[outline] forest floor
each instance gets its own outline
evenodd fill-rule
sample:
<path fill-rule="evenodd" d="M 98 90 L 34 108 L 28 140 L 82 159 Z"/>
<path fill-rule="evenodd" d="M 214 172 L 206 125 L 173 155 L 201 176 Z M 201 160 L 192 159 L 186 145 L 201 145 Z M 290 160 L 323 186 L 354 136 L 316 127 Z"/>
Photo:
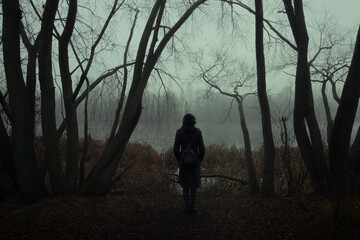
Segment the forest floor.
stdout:
<path fill-rule="evenodd" d="M 197 213 L 191 216 L 183 214 L 181 196 L 175 193 L 168 194 L 157 194 L 142 196 L 110 195 L 100 198 L 86 198 L 74 196 L 51 198 L 29 205 L 25 205 L 14 200 L 0 203 L 0 239 L 122 239 L 262 239 L 356 239 L 360 237 L 358 228 L 348 224 L 336 222 L 331 216 L 327 207 L 330 203 L 315 196 L 309 196 L 301 198 L 277 198 L 265 199 L 261 197 L 250 197 L 243 194 L 198 194 L 196 206 Z"/>

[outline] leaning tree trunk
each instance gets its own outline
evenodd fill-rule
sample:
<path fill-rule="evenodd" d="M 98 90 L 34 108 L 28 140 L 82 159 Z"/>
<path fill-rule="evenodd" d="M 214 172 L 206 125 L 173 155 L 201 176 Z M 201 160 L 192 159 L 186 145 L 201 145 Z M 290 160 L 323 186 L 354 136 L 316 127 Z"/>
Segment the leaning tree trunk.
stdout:
<path fill-rule="evenodd" d="M 263 192 L 264 196 L 269 197 L 274 196 L 274 162 L 275 150 L 272 131 L 270 109 L 266 91 L 266 81 L 265 58 L 264 54 L 263 33 L 263 11 L 262 0 L 255 0 L 256 16 L 256 50 L 257 72 L 257 79 L 258 97 L 260 105 L 261 110 L 262 124 L 262 128 L 264 144 L 264 161 L 263 184 Z"/>
<path fill-rule="evenodd" d="M 56 122 L 55 103 L 55 89 L 52 74 L 52 35 L 53 31 L 55 14 L 58 7 L 58 0 L 47 0 L 42 20 L 42 24 L 40 33 L 39 54 L 38 58 L 39 68 L 39 78 L 41 94 L 41 118 L 43 137 L 45 149 L 45 159 L 48 163 L 50 180 L 53 193 L 57 195 L 67 193 L 67 183 L 61 167 L 58 145 Z"/>
<path fill-rule="evenodd" d="M 298 53 L 295 86 L 294 124 L 294 131 L 300 151 L 308 170 L 311 178 L 311 183 L 314 191 L 324 195 L 328 192 L 327 188 L 329 184 L 328 180 L 329 172 L 325 157 L 320 131 L 315 114 L 310 76 L 310 72 L 308 60 L 308 42 L 309 40 L 305 22 L 302 0 L 294 0 L 294 9 L 291 0 L 283 0 L 290 25 L 297 45 Z"/>
<path fill-rule="evenodd" d="M 255 194 L 259 193 L 259 187 L 254 166 L 252 154 L 251 143 L 249 134 L 248 129 L 246 124 L 245 113 L 244 115 L 243 104 L 242 99 L 236 98 L 236 99 L 238 103 L 238 108 L 240 117 L 240 121 L 241 127 L 243 134 L 245 149 L 245 157 L 247 170 L 249 181 L 250 188 L 253 194 Z"/>
<path fill-rule="evenodd" d="M 345 83 L 342 93 L 341 99 L 334 121 L 329 147 L 329 159 L 332 181 L 332 192 L 334 198 L 342 199 L 350 193 L 349 165 L 349 156 L 350 140 L 360 95 L 360 26 L 359 28 L 356 43 L 351 65 Z"/>
<path fill-rule="evenodd" d="M 12 124 L 12 135 L 11 139 L 12 153 L 19 191 L 22 197 L 27 201 L 35 201 L 45 196 L 46 191 L 41 180 L 35 157 L 34 148 L 33 128 L 31 126 L 31 121 L 28 120 L 31 116 L 30 108 L 25 85 L 22 73 L 20 55 L 20 25 L 21 13 L 18 0 L 2 0 L 3 12 L 3 49 L 5 73 L 8 90 Z"/>
<path fill-rule="evenodd" d="M 356 177 L 360 178 L 360 127 L 359 125 L 356 136 L 351 146 L 351 147 L 349 155 L 349 169 L 353 169 L 354 173 L 358 173 Z"/>
<path fill-rule="evenodd" d="M 331 131 L 333 126 L 333 121 L 331 116 L 331 112 L 329 104 L 326 93 L 326 85 L 327 81 L 325 79 L 324 82 L 323 81 L 321 91 L 324 107 L 326 116 L 327 124 L 327 142 L 329 143 L 331 135 Z"/>

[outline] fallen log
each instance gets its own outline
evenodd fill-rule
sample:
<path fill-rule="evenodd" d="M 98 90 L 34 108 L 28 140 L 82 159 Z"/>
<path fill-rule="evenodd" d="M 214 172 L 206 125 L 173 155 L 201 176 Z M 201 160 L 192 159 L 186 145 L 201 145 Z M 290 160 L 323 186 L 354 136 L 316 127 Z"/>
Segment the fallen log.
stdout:
<path fill-rule="evenodd" d="M 208 174 L 206 175 L 202 175 L 199 177 L 204 178 L 221 178 L 233 181 L 243 185 L 247 185 L 250 183 L 243 180 L 228 176 L 216 174 Z M 171 174 L 172 176 L 176 177 L 175 183 L 179 181 L 177 180 L 179 176 L 176 174 Z"/>
<path fill-rule="evenodd" d="M 204 178 L 222 178 L 233 181 L 239 183 L 243 185 L 248 185 L 249 183 L 250 182 L 243 181 L 243 180 L 228 176 L 216 174 L 211 174 L 209 175 L 202 175 L 199 177 Z"/>

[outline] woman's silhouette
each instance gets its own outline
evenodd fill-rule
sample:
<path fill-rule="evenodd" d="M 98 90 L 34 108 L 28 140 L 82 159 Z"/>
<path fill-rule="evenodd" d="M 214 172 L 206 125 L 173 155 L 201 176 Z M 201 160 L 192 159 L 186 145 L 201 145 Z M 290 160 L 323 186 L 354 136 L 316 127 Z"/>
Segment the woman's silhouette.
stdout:
<path fill-rule="evenodd" d="M 200 164 L 204 157 L 205 153 L 205 147 L 204 145 L 201 130 L 195 127 L 196 121 L 195 116 L 189 113 L 183 117 L 183 124 L 181 128 L 177 130 L 174 145 L 174 154 L 178 162 L 180 170 L 179 173 L 179 182 L 183 189 L 184 207 L 185 205 L 184 214 L 191 214 L 195 213 L 194 207 L 195 203 L 196 193 L 196 189 L 200 187 Z M 188 146 L 196 154 L 195 160 L 193 164 L 186 164 L 183 160 L 182 155 Z"/>

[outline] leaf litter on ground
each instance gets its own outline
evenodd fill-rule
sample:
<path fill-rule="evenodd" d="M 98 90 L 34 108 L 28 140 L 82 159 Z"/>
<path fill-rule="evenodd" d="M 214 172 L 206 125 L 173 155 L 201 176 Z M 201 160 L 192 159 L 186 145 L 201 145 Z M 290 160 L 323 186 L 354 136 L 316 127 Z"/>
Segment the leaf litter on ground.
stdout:
<path fill-rule="evenodd" d="M 188 238 L 195 239 L 349 239 L 349 236 L 356 236 L 356 232 L 351 235 L 347 231 L 348 229 L 335 221 L 325 218 L 323 212 L 323 200 L 318 197 L 307 197 L 306 202 L 308 210 L 304 210 L 299 202 L 299 198 L 273 198 L 267 199 L 237 194 L 230 196 L 222 196 L 210 197 L 206 195 L 198 194 L 197 201 L 197 214 L 189 216 L 182 213 L 182 199 L 180 195 L 171 193 L 167 194 L 157 194 L 140 196 L 112 195 L 96 198 L 87 198 L 76 196 L 49 198 L 32 205 L 24 205 L 15 201 L 0 202 L 1 215 L 0 220 L 0 239 L 184 239 Z"/>

